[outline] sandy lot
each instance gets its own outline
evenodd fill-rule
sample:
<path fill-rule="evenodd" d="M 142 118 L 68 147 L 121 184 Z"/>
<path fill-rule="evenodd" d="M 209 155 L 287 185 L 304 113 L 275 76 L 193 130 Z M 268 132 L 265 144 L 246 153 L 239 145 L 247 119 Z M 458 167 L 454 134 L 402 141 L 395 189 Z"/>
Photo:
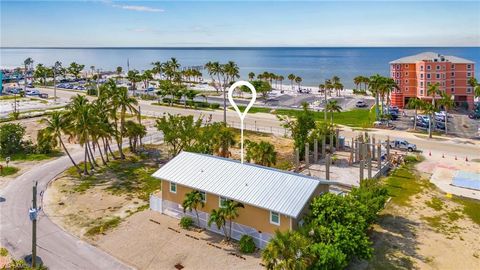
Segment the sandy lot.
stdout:
<path fill-rule="evenodd" d="M 147 209 L 130 217 L 111 233 L 101 236 L 95 243 L 100 247 L 116 257 L 139 269 L 175 269 L 175 265 L 181 264 L 186 269 L 262 269 L 258 252 L 252 255 L 240 254 L 235 247 L 222 242 L 222 236 L 209 232 L 198 232 L 183 230 L 178 225 L 178 220 Z M 240 257 L 231 254 L 232 253 L 242 256 Z"/>
<path fill-rule="evenodd" d="M 426 180 L 422 180 L 418 185 L 423 186 L 422 191 L 410 197 L 407 205 L 398 205 L 390 202 L 381 213 L 379 220 L 372 232 L 372 238 L 374 242 L 375 254 L 370 263 L 358 263 L 350 268 L 355 269 L 478 269 L 480 262 L 480 225 L 475 223 L 463 213 L 463 206 L 449 198 L 440 190 Z M 420 163 L 418 169 L 429 164 Z M 424 179 L 428 179 L 428 175 L 423 170 Z"/>

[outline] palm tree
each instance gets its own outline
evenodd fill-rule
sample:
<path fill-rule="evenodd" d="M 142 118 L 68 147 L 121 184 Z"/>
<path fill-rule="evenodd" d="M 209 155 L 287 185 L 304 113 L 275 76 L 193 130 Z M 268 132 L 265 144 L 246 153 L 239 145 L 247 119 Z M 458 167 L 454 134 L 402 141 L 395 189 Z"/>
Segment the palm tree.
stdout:
<path fill-rule="evenodd" d="M 357 76 L 355 77 L 354 77 L 353 81 L 355 85 L 355 89 L 358 90 L 358 86 L 363 82 L 363 78 L 365 77 L 361 76 Z"/>
<path fill-rule="evenodd" d="M 342 109 L 343 108 L 339 105 L 337 100 L 331 100 L 326 104 L 325 109 L 325 114 L 327 114 L 327 112 L 330 112 L 331 119 L 331 123 L 332 125 L 334 124 L 333 119 L 334 112 L 340 112 Z"/>
<path fill-rule="evenodd" d="M 229 148 L 234 145 L 235 145 L 236 141 L 235 140 L 235 135 L 233 131 L 229 128 L 225 126 L 221 127 L 215 135 L 215 137 L 216 137 L 214 141 L 215 141 L 214 152 L 218 154 L 219 156 L 224 157 L 230 157 L 231 153 L 230 154 Z"/>
<path fill-rule="evenodd" d="M 437 109 L 433 104 L 426 102 L 425 102 L 422 109 L 424 113 L 428 115 L 429 119 L 429 126 L 428 130 L 429 138 L 432 138 L 432 121 L 433 115 L 436 111 L 437 113 Z"/>
<path fill-rule="evenodd" d="M 208 226 L 210 227 L 212 223 L 216 223 L 215 224 L 218 229 L 219 230 L 223 230 L 224 235 L 227 240 L 228 240 L 228 234 L 225 227 L 226 221 L 225 213 L 222 208 L 218 209 L 213 209 L 210 214 L 209 219 L 207 223 Z"/>
<path fill-rule="evenodd" d="M 295 79 L 295 83 L 299 84 L 298 85 L 299 90 L 300 89 L 301 81 L 302 83 L 302 78 L 297 76 Z"/>
<path fill-rule="evenodd" d="M 437 110 L 436 100 L 436 96 L 441 94 L 442 92 L 439 87 L 440 86 L 439 83 L 434 83 L 436 84 L 432 84 L 428 85 L 427 94 L 427 95 L 432 97 L 432 103 L 433 109 Z M 430 126 L 434 125 L 433 126 L 434 129 L 435 127 L 435 123 L 433 115 L 430 120 L 433 121 Z"/>
<path fill-rule="evenodd" d="M 64 151 L 68 156 L 71 161 L 79 173 L 81 175 L 81 169 L 76 163 L 71 156 L 62 139 L 62 132 L 68 131 L 69 127 L 69 122 L 66 118 L 64 114 L 58 111 L 54 111 L 47 120 L 47 118 L 41 119 L 42 123 L 46 124 L 45 131 L 55 136 L 56 139 L 58 140 Z"/>
<path fill-rule="evenodd" d="M 248 77 L 250 82 L 251 81 L 255 78 L 255 73 L 253 72 L 249 72 Z"/>
<path fill-rule="evenodd" d="M 289 81 L 290 79 L 291 83 L 291 88 L 293 91 L 293 83 L 296 78 L 297 77 L 293 74 L 289 74 L 287 77 Z"/>
<path fill-rule="evenodd" d="M 445 110 L 445 134 L 449 133 L 448 132 L 447 123 L 448 125 L 448 111 L 455 106 L 455 103 L 453 99 L 452 100 L 452 96 L 444 92 L 441 93 L 441 98 L 438 102 L 440 106 L 442 106 Z"/>
<path fill-rule="evenodd" d="M 56 61 L 54 64 L 54 66 L 52 68 L 53 73 L 54 95 L 54 100 L 55 104 L 57 100 L 56 88 L 57 90 L 56 82 L 56 78 L 62 68 L 62 63 L 60 61 Z"/>
<path fill-rule="evenodd" d="M 231 235 L 233 219 L 237 218 L 239 215 L 239 211 L 238 213 L 239 208 L 244 208 L 244 206 L 242 203 L 231 200 L 227 200 L 221 209 L 221 211 L 223 211 L 225 219 L 228 220 L 229 224 L 229 230 L 227 240 L 228 242 L 231 238 Z"/>
<path fill-rule="evenodd" d="M 26 92 L 27 79 L 29 70 L 33 64 L 34 62 L 34 60 L 30 57 L 29 57 L 25 59 L 23 63 L 24 65 L 24 92 Z"/>
<path fill-rule="evenodd" d="M 187 211 L 191 211 L 189 212 L 195 211 L 198 226 L 201 226 L 198 212 L 198 208 L 203 208 L 205 205 L 204 200 L 200 192 L 195 190 L 195 191 L 190 192 L 185 195 L 186 196 L 182 204 L 183 210 L 184 208 L 184 213 Z"/>
<path fill-rule="evenodd" d="M 416 98 L 411 98 L 409 99 L 407 104 L 407 108 L 414 109 L 414 130 L 416 130 L 417 116 L 417 110 L 423 107 L 424 105 L 422 100 L 415 97 Z"/>
<path fill-rule="evenodd" d="M 278 75 L 278 79 L 280 82 L 280 89 L 282 92 L 283 88 L 283 84 L 284 76 L 280 75 L 279 77 Z"/>
<path fill-rule="evenodd" d="M 112 103 L 111 113 L 115 114 L 114 118 L 116 122 L 116 113 L 120 110 L 120 131 L 116 132 L 117 136 L 116 137 L 121 159 L 126 159 L 122 149 L 122 145 L 123 137 L 125 130 L 125 122 L 126 112 L 129 111 L 134 114 L 138 114 L 138 111 L 136 107 L 138 105 L 138 101 L 133 97 L 129 97 L 127 88 L 116 88 L 115 82 L 111 81 L 110 86 L 115 94 L 112 98 L 113 105 Z"/>
<path fill-rule="evenodd" d="M 383 77 L 378 74 L 375 74 L 369 78 L 369 89 L 372 94 L 375 98 L 375 104 L 376 120 L 378 121 L 380 117 L 379 106 L 379 97 L 381 89 L 383 82 Z"/>
<path fill-rule="evenodd" d="M 274 145 L 268 142 L 264 141 L 258 143 L 251 141 L 247 140 L 245 141 L 246 149 L 246 160 L 252 161 L 257 164 L 264 166 L 271 166 L 275 164 L 277 155 Z"/>
<path fill-rule="evenodd" d="M 265 264 L 267 269 L 271 270 L 290 269 L 307 269 L 310 261 L 308 250 L 310 243 L 309 239 L 298 232 L 294 231 L 290 231 L 284 232 L 276 231 L 274 237 L 269 242 L 262 253 L 262 260 Z"/>
<path fill-rule="evenodd" d="M 128 71 L 127 76 L 127 80 L 130 81 L 131 85 L 132 85 L 131 90 L 135 91 L 134 92 L 134 96 L 135 96 L 136 84 L 137 83 L 141 81 L 141 76 L 139 73 L 139 71 L 134 69 L 135 70 L 132 70 Z"/>

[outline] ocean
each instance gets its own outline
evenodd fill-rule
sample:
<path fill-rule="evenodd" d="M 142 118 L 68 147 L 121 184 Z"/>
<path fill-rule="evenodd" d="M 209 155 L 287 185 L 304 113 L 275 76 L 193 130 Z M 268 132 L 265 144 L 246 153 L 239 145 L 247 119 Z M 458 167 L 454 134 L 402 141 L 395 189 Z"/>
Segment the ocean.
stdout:
<path fill-rule="evenodd" d="M 223 63 L 231 60 L 236 62 L 240 68 L 242 78 L 246 80 L 248 72 L 260 73 L 267 71 L 287 77 L 291 73 L 303 78 L 302 85 L 315 86 L 334 75 L 338 75 L 346 88 L 353 88 L 353 77 L 360 75 L 369 76 L 377 73 L 385 76 L 389 75 L 389 62 L 402 57 L 427 51 L 435 52 L 446 55 L 452 55 L 465 58 L 480 63 L 480 47 L 437 47 L 433 48 L 423 47 L 353 48 L 347 47 L 335 48 L 283 47 L 279 48 L 263 47 L 261 48 L 0 48 L 0 67 L 7 67 L 22 66 L 23 60 L 29 57 L 33 58 L 35 64 L 53 65 L 54 61 L 61 61 L 65 66 L 74 61 L 85 65 L 85 70 L 93 66 L 102 70 L 113 70 L 118 66 L 122 66 L 125 71 L 129 62 L 130 69 L 144 70 L 152 67 L 151 63 L 155 61 L 163 62 L 172 57 L 177 58 L 183 67 L 202 66 L 209 61 L 219 61 Z M 475 77 L 479 77 L 479 70 L 478 65 L 475 72 Z M 287 78 L 283 84 L 289 84 Z M 209 76 L 204 71 L 204 77 Z"/>

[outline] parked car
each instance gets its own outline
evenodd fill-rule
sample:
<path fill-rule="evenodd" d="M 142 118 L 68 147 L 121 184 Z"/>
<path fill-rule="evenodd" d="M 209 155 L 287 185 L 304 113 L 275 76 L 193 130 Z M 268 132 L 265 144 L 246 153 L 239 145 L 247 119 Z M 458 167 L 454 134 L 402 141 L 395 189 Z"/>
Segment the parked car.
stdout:
<path fill-rule="evenodd" d="M 398 106 L 391 106 L 389 109 L 390 112 L 392 112 L 392 111 L 397 113 L 398 114 L 399 114 L 399 110 Z"/>
<path fill-rule="evenodd" d="M 147 92 L 151 92 L 155 90 L 155 88 L 151 86 L 146 89 Z"/>
<path fill-rule="evenodd" d="M 25 86 L 28 88 L 34 88 L 34 87 L 32 83 L 30 83 Z"/>
<path fill-rule="evenodd" d="M 365 101 L 361 100 L 362 101 L 357 101 L 355 106 L 358 108 L 360 108 L 367 107 L 367 103 L 366 105 Z"/>
<path fill-rule="evenodd" d="M 425 122 L 420 120 L 419 122 L 418 120 L 416 124 L 417 128 L 423 128 L 428 129 L 429 125 L 429 124 Z"/>
<path fill-rule="evenodd" d="M 435 115 L 434 119 L 435 119 L 436 122 L 445 122 L 445 120 L 446 116 L 439 115 Z"/>
<path fill-rule="evenodd" d="M 414 144 L 412 144 L 405 140 L 395 139 L 397 140 L 394 140 L 390 141 L 390 147 L 394 149 L 406 150 L 410 152 L 415 151 L 417 150 L 417 146 Z"/>
<path fill-rule="evenodd" d="M 478 111 L 473 111 L 467 116 L 471 119 L 480 119 L 480 111 L 476 110 Z"/>
<path fill-rule="evenodd" d="M 435 127 L 436 129 L 445 130 L 445 123 L 443 122 L 435 122 Z"/>
<path fill-rule="evenodd" d="M 46 93 L 40 93 L 39 96 L 41 98 L 47 99 L 48 98 L 48 94 Z"/>
<path fill-rule="evenodd" d="M 39 90 L 35 89 L 31 89 L 33 90 L 27 90 L 25 94 L 31 96 L 40 95 L 40 94 Z"/>

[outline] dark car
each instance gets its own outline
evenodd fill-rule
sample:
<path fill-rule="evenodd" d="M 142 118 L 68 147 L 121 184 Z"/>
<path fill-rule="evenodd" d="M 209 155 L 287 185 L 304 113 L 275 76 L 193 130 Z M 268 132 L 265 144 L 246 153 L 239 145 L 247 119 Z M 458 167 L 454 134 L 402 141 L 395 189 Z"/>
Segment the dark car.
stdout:
<path fill-rule="evenodd" d="M 480 119 L 480 111 L 476 110 L 478 111 L 473 111 L 467 116 L 471 119 Z"/>
<path fill-rule="evenodd" d="M 367 107 L 367 104 L 363 101 L 357 101 L 356 103 L 356 107 L 359 108 Z"/>
<path fill-rule="evenodd" d="M 443 122 L 436 122 L 435 125 L 436 125 L 436 129 L 445 130 L 445 123 Z"/>

